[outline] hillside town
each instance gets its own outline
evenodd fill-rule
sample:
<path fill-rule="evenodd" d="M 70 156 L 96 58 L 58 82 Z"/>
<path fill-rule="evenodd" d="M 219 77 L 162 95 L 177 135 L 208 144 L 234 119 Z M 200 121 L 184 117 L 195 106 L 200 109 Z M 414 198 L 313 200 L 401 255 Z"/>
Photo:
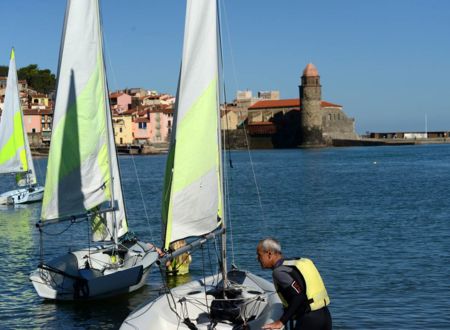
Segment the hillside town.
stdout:
<path fill-rule="evenodd" d="M 295 147 L 302 143 L 302 131 L 306 132 L 309 128 L 309 121 L 300 117 L 301 112 L 315 115 L 321 134 L 320 140 L 313 143 L 322 143 L 330 145 L 333 139 L 358 139 L 353 119 L 346 116 L 341 105 L 321 100 L 321 85 L 317 69 L 311 63 L 303 70 L 301 90 L 305 90 L 306 99 L 302 102 L 302 97 L 291 99 L 281 99 L 279 91 L 258 91 L 255 96 L 251 90 L 237 91 L 235 100 L 221 106 L 221 129 L 228 131 L 234 148 L 245 147 L 246 133 L 250 138 L 251 148 Z M 142 88 L 128 88 L 109 93 L 109 99 L 117 148 L 122 153 L 157 153 L 166 151 L 168 147 L 172 128 L 175 103 L 175 97 L 172 95 Z M 45 154 L 50 144 L 55 93 L 43 94 L 36 91 L 24 80 L 19 80 L 19 86 L 26 130 L 32 149 Z M 0 112 L 3 108 L 6 81 L 6 77 L 0 77 Z M 309 139 L 306 133 L 303 137 L 305 141 Z M 314 94 L 312 103 L 309 94 Z"/>
<path fill-rule="evenodd" d="M 254 95 L 251 90 L 237 91 L 235 99 L 221 106 L 221 131 L 227 131 L 226 147 L 235 149 L 246 148 L 256 149 L 267 148 L 282 148 L 338 146 L 434 143 L 447 143 L 448 132 L 370 132 L 365 136 L 359 136 L 355 129 L 355 119 L 347 116 L 342 105 L 322 100 L 322 87 L 319 72 L 313 64 L 308 63 L 300 76 L 299 97 L 286 99 L 280 98 L 280 91 L 259 91 Z M 142 88 L 128 88 L 110 92 L 109 99 L 112 116 L 116 146 L 119 153 L 132 154 L 149 154 L 167 152 L 173 124 L 176 97 L 172 95 Z M 19 80 L 19 86 L 25 126 L 33 153 L 38 154 L 47 154 L 50 144 L 55 93 L 43 94 L 36 91 L 24 80 Z M 0 117 L 3 106 L 6 83 L 6 77 L 0 77 Z"/>

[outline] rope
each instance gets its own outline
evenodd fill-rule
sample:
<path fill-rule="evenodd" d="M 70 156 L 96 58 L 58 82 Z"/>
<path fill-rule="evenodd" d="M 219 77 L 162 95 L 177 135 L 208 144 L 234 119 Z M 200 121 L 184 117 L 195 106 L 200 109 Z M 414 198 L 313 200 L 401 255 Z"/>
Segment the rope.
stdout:
<path fill-rule="evenodd" d="M 133 154 L 131 154 L 131 157 L 134 168 L 135 173 L 138 185 L 140 197 L 141 197 L 142 204 L 144 209 L 145 217 L 147 221 L 148 230 L 150 235 L 151 241 L 154 242 L 153 233 L 151 229 L 148 212 L 147 213 L 146 203 L 145 203 L 140 180 L 135 162 Z"/>
<path fill-rule="evenodd" d="M 39 250 L 40 252 L 40 263 L 43 264 L 44 260 L 44 252 L 43 237 L 43 233 L 42 228 L 38 227 L 39 233 L 40 246 Z"/>
<path fill-rule="evenodd" d="M 202 245 L 202 266 L 203 264 L 202 269 L 203 278 L 204 288 L 205 300 L 207 308 L 207 313 L 209 314 L 210 312 L 208 308 L 208 301 L 206 287 L 206 277 L 205 267 L 204 252 L 204 248 Z"/>
<path fill-rule="evenodd" d="M 88 263 L 89 263 L 91 256 L 91 248 L 90 250 L 91 236 L 90 231 L 91 221 L 87 221 L 87 233 L 88 249 Z M 99 213 L 95 213 L 93 217 L 97 216 L 98 214 Z"/>
<path fill-rule="evenodd" d="M 138 175 L 137 168 L 135 163 L 133 154 L 131 154 L 131 158 L 133 163 L 135 173 L 137 180 L 140 195 L 144 210 L 145 216 L 145 217 L 147 221 L 148 230 L 150 235 L 151 241 L 154 242 L 153 234 L 151 228 L 148 214 L 146 206 L 143 195 L 139 176 Z M 109 64 L 109 67 L 115 87 L 114 89 L 116 90 L 118 85 L 117 80 L 110 56 L 109 55 L 109 48 L 106 36 L 104 35 L 103 34 L 105 53 L 104 51 L 104 56 L 107 60 Z"/>
<path fill-rule="evenodd" d="M 68 226 L 64 229 L 61 231 L 57 233 L 53 233 L 47 232 L 42 229 L 42 227 L 39 227 L 39 231 L 44 234 L 46 235 L 53 236 L 58 236 L 62 234 L 68 230 L 75 222 L 76 221 L 72 221 L 74 220 L 70 221 Z"/>
<path fill-rule="evenodd" d="M 159 268 L 161 277 L 163 284 L 163 288 L 165 288 L 167 293 L 166 294 L 167 299 L 169 307 L 174 314 L 176 315 L 180 322 L 181 320 L 182 322 L 182 318 L 178 313 L 176 309 L 176 302 L 171 290 L 168 286 L 164 272 L 163 267 L 163 265 L 159 265 Z M 172 304 L 173 302 L 173 306 Z"/>
<path fill-rule="evenodd" d="M 231 152 L 230 148 L 227 148 L 227 135 L 226 133 L 229 129 L 228 125 L 227 102 L 225 75 L 223 56 L 222 38 L 221 21 L 221 13 L 220 6 L 221 2 L 217 0 L 218 6 L 219 22 L 218 26 L 220 63 L 222 75 L 223 89 L 224 102 L 225 110 L 225 115 L 226 129 L 223 135 L 223 146 L 225 150 L 223 162 L 226 163 L 226 156 L 228 155 L 230 169 L 233 168 L 232 161 Z M 225 205 L 226 209 L 227 219 L 223 220 L 227 220 L 227 224 L 229 225 L 230 243 L 232 261 L 233 265 L 235 261 L 234 256 L 233 230 L 232 223 L 231 210 L 229 192 L 231 176 L 223 167 L 224 183 L 224 194 L 226 201 Z M 224 259 L 223 262 L 227 262 Z"/>
<path fill-rule="evenodd" d="M 253 160 L 250 153 L 250 148 L 248 134 L 247 130 L 244 124 L 245 142 L 246 140 L 247 151 L 249 156 L 250 164 L 253 176 L 254 183 L 255 183 L 259 206 L 264 224 L 267 226 L 265 220 L 263 208 L 261 198 L 260 190 L 257 181 L 254 166 Z M 226 28 L 228 40 L 228 44 L 231 61 L 232 65 L 232 69 L 236 87 L 240 85 L 239 84 L 236 71 L 236 67 L 233 54 L 233 50 L 231 40 L 231 35 L 229 29 L 229 24 L 225 24 Z M 228 22 L 226 6 L 225 1 L 222 1 L 223 12 L 225 17 L 225 22 Z"/>

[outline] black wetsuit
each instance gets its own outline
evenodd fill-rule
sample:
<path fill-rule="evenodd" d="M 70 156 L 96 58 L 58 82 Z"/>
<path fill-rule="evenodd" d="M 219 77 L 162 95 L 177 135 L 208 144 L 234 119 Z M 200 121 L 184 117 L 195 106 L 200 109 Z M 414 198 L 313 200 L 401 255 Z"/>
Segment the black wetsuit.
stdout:
<path fill-rule="evenodd" d="M 274 284 L 278 291 L 282 296 L 288 305 L 280 319 L 285 324 L 287 324 L 289 320 L 296 320 L 296 324 L 294 329 L 311 330 L 328 330 L 332 329 L 332 322 L 330 312 L 326 306 L 316 311 L 310 311 L 306 295 L 306 285 L 303 277 L 297 268 L 293 266 L 286 266 L 281 264 L 285 261 L 281 258 L 276 264 L 273 270 L 273 278 Z"/>

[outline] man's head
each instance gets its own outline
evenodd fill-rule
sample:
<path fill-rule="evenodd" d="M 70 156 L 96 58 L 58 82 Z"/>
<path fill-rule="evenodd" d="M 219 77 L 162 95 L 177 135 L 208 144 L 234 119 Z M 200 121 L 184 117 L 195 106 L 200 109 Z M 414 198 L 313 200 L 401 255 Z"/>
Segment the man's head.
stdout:
<path fill-rule="evenodd" d="M 273 268 L 276 263 L 282 256 L 281 245 L 276 239 L 272 238 L 266 238 L 258 242 L 257 249 L 257 258 L 260 263 L 262 268 Z"/>

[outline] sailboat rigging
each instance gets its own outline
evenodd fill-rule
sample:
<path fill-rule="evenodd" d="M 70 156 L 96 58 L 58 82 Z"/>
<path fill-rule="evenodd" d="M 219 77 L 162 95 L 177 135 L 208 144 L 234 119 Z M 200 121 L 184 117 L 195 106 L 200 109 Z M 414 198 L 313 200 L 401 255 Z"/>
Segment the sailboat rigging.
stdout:
<path fill-rule="evenodd" d="M 38 185 L 27 134 L 25 130 L 22 108 L 21 108 L 14 49 L 12 49 L 10 59 L 8 75 L 5 95 L 4 108 L 0 121 L 0 174 L 16 174 L 16 184 L 20 188 L 0 194 L 0 204 L 20 204 L 34 202 L 42 200 L 44 188 Z"/>
<path fill-rule="evenodd" d="M 90 222 L 92 241 L 101 242 L 102 245 L 69 252 L 46 263 L 42 252 L 40 266 L 29 276 L 39 296 L 48 299 L 59 300 L 98 299 L 137 290 L 144 285 L 151 266 L 158 257 L 158 253 L 146 244 L 138 240 L 129 232 L 114 138 L 103 55 L 102 35 L 98 0 L 68 0 L 67 5 L 59 60 L 57 93 L 53 123 L 52 142 L 49 155 L 45 191 L 40 220 L 37 225 L 43 242 L 44 226 L 64 221 L 75 223 L 86 220 Z"/>
<path fill-rule="evenodd" d="M 226 214 L 220 120 L 219 19 L 218 0 L 187 0 L 186 18 L 182 61 L 178 86 L 176 110 L 172 139 L 166 167 L 166 174 L 163 192 L 162 213 L 165 249 L 171 242 L 190 237 L 197 237 L 193 242 L 161 259 L 161 265 L 167 260 L 203 245 L 210 239 L 221 236 L 222 250 L 219 261 L 220 273 L 170 289 L 168 293 L 144 305 L 129 315 L 122 325 L 121 329 L 170 329 L 174 328 L 187 329 L 233 329 L 245 325 L 257 328 L 278 318 L 281 314 L 281 304 L 271 283 L 249 272 L 236 269 L 227 271 L 226 242 Z"/>

